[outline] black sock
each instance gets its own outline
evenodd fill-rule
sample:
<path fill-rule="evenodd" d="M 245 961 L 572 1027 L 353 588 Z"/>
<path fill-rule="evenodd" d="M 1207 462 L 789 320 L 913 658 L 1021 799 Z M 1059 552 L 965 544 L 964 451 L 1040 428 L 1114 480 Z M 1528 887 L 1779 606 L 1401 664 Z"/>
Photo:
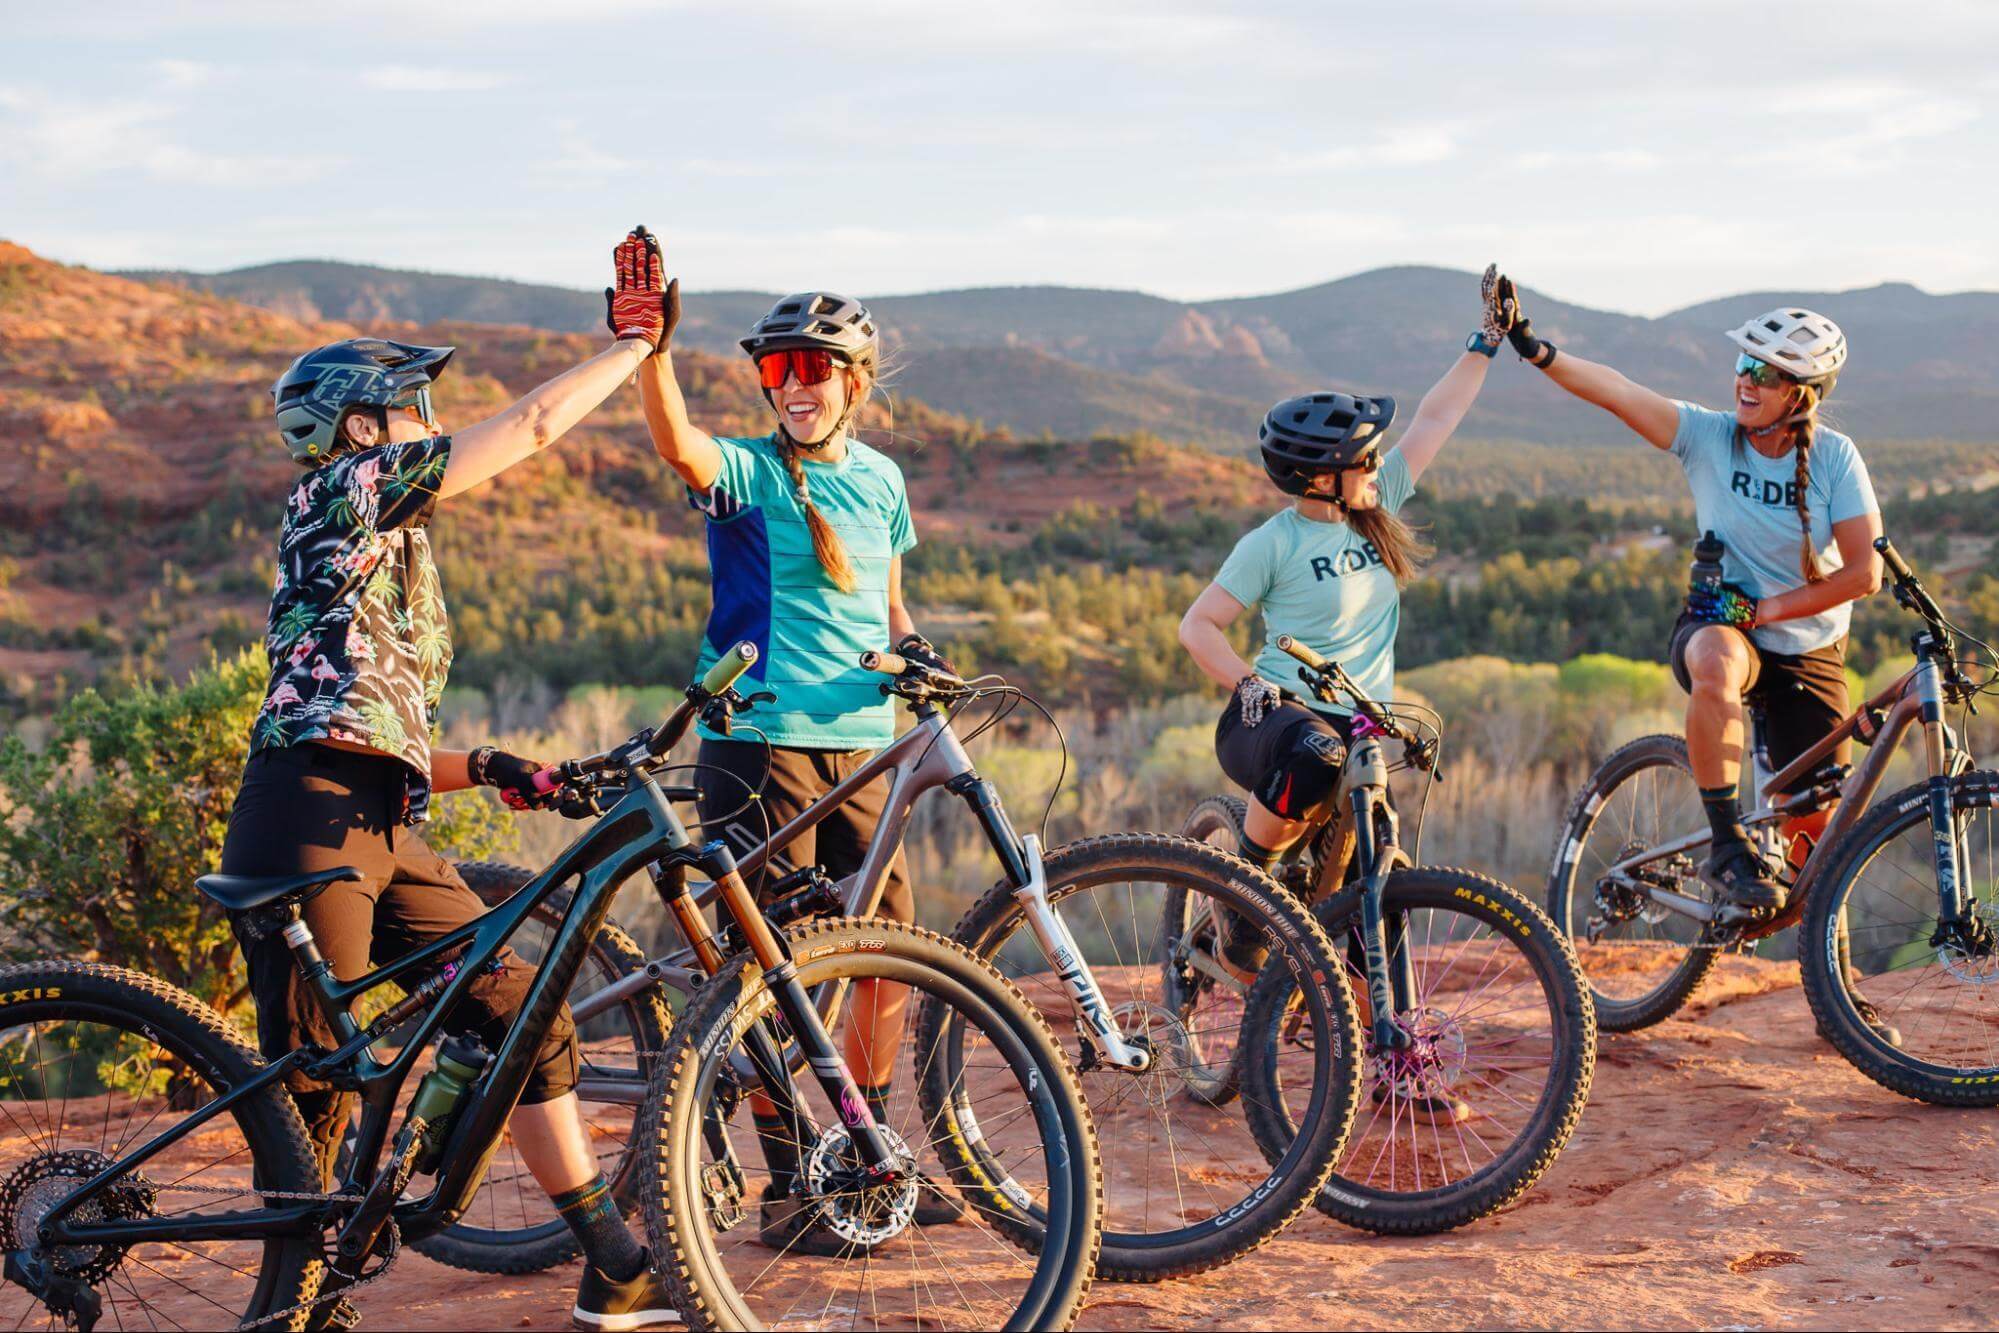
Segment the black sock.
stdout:
<path fill-rule="evenodd" d="M 1265 872 L 1273 871 L 1281 860 L 1283 853 L 1271 850 L 1254 841 L 1245 834 L 1238 834 L 1238 856 Z"/>
<path fill-rule="evenodd" d="M 1742 823 L 1737 784 L 1699 789 L 1701 800 L 1710 823 L 1713 851 L 1719 855 L 1724 848 L 1733 845 L 1747 845 L 1747 833 Z"/>
<path fill-rule="evenodd" d="M 770 1171 L 772 1194 L 782 1196 L 791 1192 L 800 1168 L 799 1148 L 784 1117 L 753 1112 L 753 1122 L 756 1135 Z"/>
<path fill-rule="evenodd" d="M 603 1275 L 615 1282 L 625 1282 L 637 1276 L 645 1267 L 645 1254 L 626 1225 L 604 1175 L 600 1172 L 591 1182 L 551 1198 L 558 1212 L 576 1236 L 589 1262 Z"/>
<path fill-rule="evenodd" d="M 888 1106 L 893 1087 L 892 1081 L 877 1085 L 860 1084 L 861 1091 L 872 1115 L 880 1126 L 889 1127 Z"/>

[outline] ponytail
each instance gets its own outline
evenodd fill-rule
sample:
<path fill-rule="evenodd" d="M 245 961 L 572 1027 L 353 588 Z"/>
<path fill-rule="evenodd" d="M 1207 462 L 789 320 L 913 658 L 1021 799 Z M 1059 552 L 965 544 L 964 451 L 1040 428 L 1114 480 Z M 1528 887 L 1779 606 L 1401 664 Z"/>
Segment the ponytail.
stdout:
<path fill-rule="evenodd" d="M 794 496 L 804 514 L 818 562 L 832 583 L 843 592 L 854 592 L 857 581 L 847 549 L 836 531 L 811 499 L 806 474 L 795 444 L 781 427 L 776 434 L 777 446 L 793 485 Z"/>
<path fill-rule="evenodd" d="M 1346 517 L 1356 533 L 1374 549 L 1400 586 L 1415 576 L 1418 565 L 1434 554 L 1434 547 L 1421 539 L 1416 530 L 1395 514 L 1379 507 L 1346 510 Z"/>

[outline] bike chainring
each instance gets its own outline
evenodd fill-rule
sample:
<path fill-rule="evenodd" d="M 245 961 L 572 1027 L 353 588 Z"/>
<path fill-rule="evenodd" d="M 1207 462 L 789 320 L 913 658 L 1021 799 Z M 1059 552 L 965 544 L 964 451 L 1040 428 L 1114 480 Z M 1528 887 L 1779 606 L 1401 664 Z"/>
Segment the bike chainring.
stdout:
<path fill-rule="evenodd" d="M 22 1163 L 0 1183 L 0 1249 L 42 1251 L 39 1230 L 49 1214 L 80 1185 L 114 1163 L 113 1158 L 89 1149 L 43 1153 Z M 142 1175 L 135 1174 L 116 1181 L 68 1213 L 71 1218 L 84 1223 L 142 1219 L 156 1215 L 157 1187 Z M 125 1246 L 71 1245 L 55 1247 L 41 1254 L 51 1274 L 92 1286 L 106 1279 L 124 1259 Z"/>
<path fill-rule="evenodd" d="M 873 1183 L 854 1163 L 858 1156 L 847 1129 L 836 1126 L 823 1131 L 805 1157 L 802 1174 L 806 1195 L 816 1201 L 820 1221 L 844 1242 L 855 1247 L 873 1248 L 896 1236 L 911 1224 L 918 1201 L 919 1182 L 914 1155 L 900 1135 L 879 1122 L 876 1127 L 888 1146 L 901 1178 L 893 1183 Z"/>

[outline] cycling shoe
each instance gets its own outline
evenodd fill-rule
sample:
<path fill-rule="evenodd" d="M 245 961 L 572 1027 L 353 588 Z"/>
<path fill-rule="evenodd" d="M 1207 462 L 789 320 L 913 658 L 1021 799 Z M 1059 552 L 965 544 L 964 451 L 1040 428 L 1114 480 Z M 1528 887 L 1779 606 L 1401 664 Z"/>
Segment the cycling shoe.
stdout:
<path fill-rule="evenodd" d="M 1786 890 L 1783 884 L 1772 877 L 1762 860 L 1752 848 L 1744 843 L 1717 847 L 1701 873 L 1701 878 L 1730 903 L 1747 908 L 1773 910 L 1781 909 L 1786 901 Z"/>
<path fill-rule="evenodd" d="M 1264 934 L 1254 923 L 1237 911 L 1224 905 L 1216 912 L 1220 920 L 1220 961 L 1239 981 L 1252 982 L 1269 957 L 1269 951 Z"/>

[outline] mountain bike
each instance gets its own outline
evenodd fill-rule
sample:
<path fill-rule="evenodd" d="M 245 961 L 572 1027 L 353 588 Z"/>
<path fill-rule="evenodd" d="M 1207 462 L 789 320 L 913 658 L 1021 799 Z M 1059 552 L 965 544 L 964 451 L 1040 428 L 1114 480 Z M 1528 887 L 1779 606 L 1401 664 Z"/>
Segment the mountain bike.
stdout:
<path fill-rule="evenodd" d="M 1101 1117 L 1107 1198 L 1098 1276 L 1148 1282 L 1218 1266 L 1264 1244 L 1302 1211 L 1322 1182 L 1351 1124 L 1358 1093 L 1358 1017 L 1330 942 L 1307 912 L 1267 878 L 1209 847 L 1163 835 L 1123 834 L 1086 838 L 1043 853 L 1040 837 L 1015 831 L 993 782 L 979 774 L 964 745 L 1027 696 L 997 677 L 964 680 L 884 652 L 860 659 L 913 714 L 914 724 L 854 773 L 740 859 L 745 876 L 776 875 L 766 890 L 776 914 L 834 909 L 859 918 L 875 912 L 916 801 L 939 789 L 963 800 L 1005 876 L 964 914 L 952 938 L 998 968 L 1040 1008 L 1073 1051 L 1093 1118 Z M 1154 954 L 1158 903 L 1172 897 L 1229 906 L 1265 933 L 1274 968 L 1306 978 L 1297 1002 L 1326 1041 L 1286 1052 L 1296 1144 L 1267 1166 L 1239 1115 L 1180 1103 L 1173 1093 L 1211 1077 L 1211 1063 L 1229 1058 L 1243 1014 L 1241 993 L 1164 985 Z M 858 871 L 835 885 L 815 866 L 789 866 L 782 852 L 864 786 L 887 776 L 885 809 Z M 580 1025 L 633 993 L 689 990 L 688 951 L 682 947 L 572 1006 Z M 918 1007 L 914 1046 L 948 1070 L 967 1066 L 975 1035 L 941 1005 Z M 578 1091 L 599 1104 L 638 1096 L 636 1077 L 585 1079 Z M 994 700 L 995 715 L 961 737 L 956 718 L 981 700 Z M 985 1171 L 987 1147 L 968 1139 L 959 1167 Z M 816 998 L 823 1015 L 837 1014 L 845 995 L 834 988 Z M 642 1067 L 650 1055 L 635 1049 L 606 1065 Z M 926 1116 L 948 1112 L 919 1087 Z M 1020 1215 L 1027 1234 L 1041 1223 L 1036 1207 Z"/>
<path fill-rule="evenodd" d="M 1522 895 L 1493 879 L 1464 870 L 1414 865 L 1399 842 L 1399 819 L 1389 800 L 1389 773 L 1401 767 L 1436 777 L 1442 733 L 1408 706 L 1389 706 L 1367 697 L 1340 666 L 1286 635 L 1276 644 L 1300 662 L 1299 680 L 1323 703 L 1349 702 L 1356 714 L 1349 754 L 1332 807 L 1281 870 L 1338 945 L 1360 1003 L 1364 1034 L 1363 1093 L 1353 1135 L 1316 1204 L 1346 1224 L 1383 1233 L 1424 1234 L 1459 1227 L 1510 1205 L 1539 1179 L 1567 1143 L 1585 1105 L 1595 1064 L 1595 1022 L 1580 968 L 1558 929 Z M 1233 1084 L 1248 1105 L 1249 1121 L 1266 1156 L 1285 1150 L 1293 1132 L 1287 1061 L 1319 1040 L 1319 1031 L 1297 1004 L 1294 977 L 1266 968 L 1248 988 Z M 1235 985 L 1219 967 L 1219 924 L 1211 912 L 1176 908 L 1163 927 L 1166 963 L 1216 988 Z M 1206 798 L 1190 816 L 1184 831 L 1219 847 L 1235 848 L 1246 809 L 1240 799 Z M 1402 762 L 1391 766 L 1384 741 L 1400 742 Z"/>
<path fill-rule="evenodd" d="M 743 702 L 730 686 L 756 655 L 740 644 L 661 725 L 560 771 L 593 784 L 604 811 L 552 864 L 493 911 L 391 964 L 349 982 L 334 979 L 298 909 L 317 889 L 356 876 L 348 867 L 286 878 L 203 877 L 201 889 L 259 929 L 283 934 L 340 1040 L 263 1063 L 215 1012 L 165 983 L 125 969 L 65 961 L 0 967 L 0 1231 L 6 1251 L 0 1318 L 151 1327 L 303 1327 L 322 1303 L 383 1278 L 403 1243 L 433 1235 L 462 1215 L 618 885 L 647 867 L 707 975 L 651 1077 L 637 1118 L 650 1188 L 642 1201 L 648 1241 L 691 1327 L 747 1327 L 791 1321 L 1067 1328 L 1087 1291 L 1098 1235 L 1101 1181 L 1093 1132 L 1073 1075 L 1045 1021 L 996 972 L 932 933 L 880 922 L 823 920 L 789 931 L 772 928 L 722 842 L 694 843 L 672 805 L 698 793 L 660 784 L 663 757 L 701 709 Z M 979 1111 L 927 1121 L 873 1115 L 808 988 L 867 978 L 905 984 L 981 1037 L 980 1058 L 950 1073 L 922 1061 L 903 1071 L 940 1105 Z M 561 923 L 522 1009 L 495 1052 L 454 1046 L 457 1079 L 425 1077 L 396 1125 L 402 1090 L 446 1015 L 533 911 L 565 885 L 571 890 Z M 819 1258 L 795 1248 L 747 1250 L 735 1109 L 760 1097 L 803 1150 L 794 1191 L 839 1242 Z M 362 1115 L 349 1166 L 328 1191 L 283 1082 L 292 1072 L 360 1093 Z M 940 1142 L 979 1145 L 987 1170 L 959 1170 L 961 1145 L 945 1163 L 970 1208 L 951 1238 L 909 1225 L 923 1177 L 916 1156 Z M 689 901 L 689 868 L 710 879 L 734 954 Z M 392 980 L 406 993 L 363 1026 L 354 1003 Z M 1031 1205 L 1042 1218 L 1026 1247 L 1011 1220 Z M 377 1060 L 373 1047 L 412 1024 L 399 1054 Z"/>
<path fill-rule="evenodd" d="M 1720 900 L 1698 875 L 1710 837 L 1681 737 L 1643 737 L 1612 754 L 1575 796 L 1555 846 L 1549 882 L 1549 910 L 1575 940 L 1605 1027 L 1624 1032 L 1658 1023 L 1681 1007 L 1726 950 L 1745 949 L 1795 923 L 1803 985 L 1818 1024 L 1842 1055 L 1877 1082 L 1913 1098 L 1953 1105 L 1999 1105 L 1999 989 L 1999 873 L 1992 811 L 1999 774 L 1977 769 L 1945 710 L 1958 705 L 1969 714 L 1992 681 L 1973 682 L 1958 657 L 1959 637 L 1993 651 L 1954 626 L 1886 537 L 1877 540 L 1897 603 L 1924 623 L 1910 640 L 1916 664 L 1780 771 L 1771 772 L 1760 712 L 1751 708 L 1750 782 L 1761 803 L 1743 818 L 1760 853 L 1788 887 L 1783 910 L 1757 913 Z M 1912 731 L 1921 731 L 1927 777 L 1876 802 L 1888 764 Z M 1798 865 L 1780 832 L 1781 821 L 1831 808 L 1831 821 Z M 1838 746 L 1850 737 L 1868 748 L 1857 768 L 1824 767 Z"/>

